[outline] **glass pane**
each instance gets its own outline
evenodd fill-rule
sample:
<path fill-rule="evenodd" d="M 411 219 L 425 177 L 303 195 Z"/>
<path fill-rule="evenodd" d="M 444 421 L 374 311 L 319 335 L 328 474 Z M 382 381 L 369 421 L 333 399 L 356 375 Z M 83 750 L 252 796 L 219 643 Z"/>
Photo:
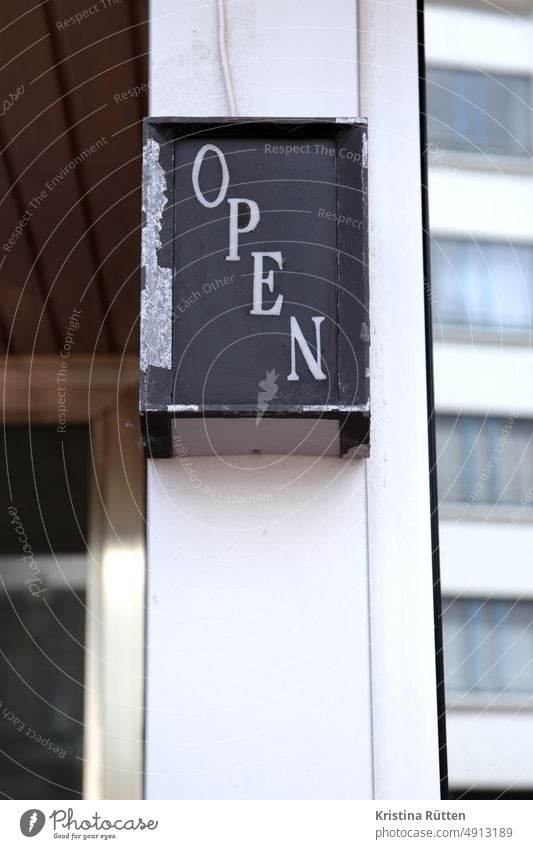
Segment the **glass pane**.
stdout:
<path fill-rule="evenodd" d="M 439 500 L 460 501 L 464 498 L 464 486 L 461 468 L 464 461 L 458 421 L 455 417 L 439 415 L 436 419 L 437 461 L 437 469 Z"/>
<path fill-rule="evenodd" d="M 498 75 L 455 69 L 429 68 L 427 76 L 428 140 L 433 144 L 446 149 L 464 150 L 470 152 L 504 154 L 527 156 L 531 151 L 531 140 L 529 102 L 530 80 L 525 76 L 506 74 Z"/>
<path fill-rule="evenodd" d="M 513 695 L 523 697 L 533 696 L 533 601 L 515 602 L 497 599 L 462 599 L 443 599 L 443 625 L 446 686 L 450 695 L 483 693 Z"/>
<path fill-rule="evenodd" d="M 431 261 L 433 296 L 433 316 L 436 323 L 461 324 L 474 327 L 493 327 L 505 330 L 531 327 L 533 296 L 533 248 L 528 245 L 513 245 L 504 243 L 446 239 L 433 239 Z"/>
<path fill-rule="evenodd" d="M 5 518 L 0 531 L 0 794 L 15 799 L 80 798 L 82 791 L 85 599 L 85 558 L 88 504 L 89 436 L 87 427 L 69 427 L 65 433 L 58 434 L 55 427 L 18 428 L 10 427 L 5 430 L 5 451 L 0 452 L 1 477 L 5 483 L 0 498 L 0 508 Z"/>
<path fill-rule="evenodd" d="M 463 693 L 469 689 L 471 680 L 468 635 L 468 629 L 463 602 L 443 599 L 443 634 L 445 651 L 444 658 L 446 685 L 448 692 L 455 693 Z"/>
<path fill-rule="evenodd" d="M 47 589 L 46 602 L 25 590 L 0 595 L 0 697 L 2 705 L 0 719 L 0 792 L 12 798 L 75 798 L 81 795 L 84 657 L 83 653 L 85 597 L 83 592 Z"/>
<path fill-rule="evenodd" d="M 494 417 L 459 416 L 439 415 L 436 421 L 439 499 L 464 504 L 467 508 L 476 503 L 517 505 L 522 518 L 533 510 L 533 421 L 529 419 L 518 419 Z"/>
<path fill-rule="evenodd" d="M 0 453 L 0 479 L 7 483 L 0 490 L 0 515 L 8 516 L 8 509 L 12 504 L 16 506 L 33 550 L 39 553 L 84 552 L 86 547 L 88 503 L 89 428 L 69 426 L 65 433 L 57 434 L 55 427 L 6 427 L 3 449 Z M 0 555 L 17 554 L 20 550 L 20 543 L 11 526 L 5 524 L 0 527 Z"/>

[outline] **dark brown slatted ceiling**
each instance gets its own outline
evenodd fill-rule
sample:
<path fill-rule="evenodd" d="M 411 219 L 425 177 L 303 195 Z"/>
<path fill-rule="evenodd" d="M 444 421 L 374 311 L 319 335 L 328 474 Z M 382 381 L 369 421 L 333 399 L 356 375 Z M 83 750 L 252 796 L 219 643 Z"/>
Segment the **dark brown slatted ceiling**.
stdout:
<path fill-rule="evenodd" d="M 140 184 L 140 160 L 142 120 L 147 111 L 146 94 L 115 102 L 114 95 L 147 82 L 147 0 L 44 0 L 19 0 L 0 4 L 1 98 L 3 102 L 24 85 L 24 92 L 8 109 L 0 104 L 0 146 L 3 151 L 0 172 L 0 245 L 5 245 L 24 214 L 29 220 L 9 253 L 1 246 L 0 353 L 27 353 L 52 353 L 61 350 L 69 317 L 74 308 L 82 310 L 72 353 L 135 351 L 138 344 Z M 61 29 L 57 23 L 92 7 L 94 11 L 80 22 Z M 98 148 L 73 168 L 74 159 L 99 141 Z M 31 201 L 43 191 L 46 195 L 38 206 Z"/>

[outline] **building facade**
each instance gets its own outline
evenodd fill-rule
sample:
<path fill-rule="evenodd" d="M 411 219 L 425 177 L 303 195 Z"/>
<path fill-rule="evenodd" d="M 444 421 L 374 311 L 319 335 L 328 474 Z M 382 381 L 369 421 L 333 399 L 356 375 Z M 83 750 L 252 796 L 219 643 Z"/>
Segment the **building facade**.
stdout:
<path fill-rule="evenodd" d="M 19 97 L 3 104 L 5 231 L 0 269 L 5 283 L 0 309 L 0 346 L 4 378 L 5 455 L 1 549 L 2 660 L 0 788 L 5 795 L 19 798 L 332 799 L 438 799 L 442 791 L 435 641 L 435 600 L 428 427 L 427 337 L 421 166 L 419 3 L 352 0 L 293 2 L 285 0 L 160 0 L 74 5 L 63 18 L 61 2 L 2 8 L 2 27 L 13 54 L 2 70 L 5 88 Z M 220 118 L 327 118 L 342 126 L 368 120 L 368 145 L 359 163 L 368 178 L 370 319 L 363 332 L 370 343 L 371 432 L 369 457 L 282 455 L 144 457 L 138 426 L 138 332 L 140 293 L 147 261 L 140 251 L 142 126 L 145 115 Z M 224 289 L 199 278 L 199 291 L 223 304 Z M 329 210 L 305 208 L 307 215 L 337 214 L 336 200 Z M 433 157 L 436 177 L 441 176 L 441 143 Z M 444 344 L 437 348 L 437 368 L 452 349 Z M 443 549 L 451 545 L 443 523 Z M 523 423 L 513 418 L 513 435 Z"/>
<path fill-rule="evenodd" d="M 533 766 L 527 754 L 533 742 L 533 573 L 530 566 L 533 547 L 533 399 L 531 339 L 533 288 L 532 52 L 533 24 L 530 3 L 429 4 L 426 15 L 428 82 L 428 144 L 436 404 L 437 413 L 439 498 L 450 782 L 453 795 L 476 797 L 530 797 L 533 792 Z"/>

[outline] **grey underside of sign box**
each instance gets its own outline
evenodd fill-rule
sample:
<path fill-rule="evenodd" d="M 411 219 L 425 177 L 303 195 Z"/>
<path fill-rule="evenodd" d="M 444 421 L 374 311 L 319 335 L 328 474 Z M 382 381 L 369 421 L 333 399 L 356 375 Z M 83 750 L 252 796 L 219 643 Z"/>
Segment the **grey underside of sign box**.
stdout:
<path fill-rule="evenodd" d="M 257 423 L 256 418 L 240 419 L 236 422 L 226 418 L 187 419 L 179 418 L 171 422 L 172 455 L 184 459 L 189 456 L 232 455 L 262 454 L 275 455 L 343 456 L 347 458 L 366 458 L 369 453 L 369 446 L 364 444 L 348 447 L 343 451 L 340 422 L 336 419 L 264 418 Z"/>

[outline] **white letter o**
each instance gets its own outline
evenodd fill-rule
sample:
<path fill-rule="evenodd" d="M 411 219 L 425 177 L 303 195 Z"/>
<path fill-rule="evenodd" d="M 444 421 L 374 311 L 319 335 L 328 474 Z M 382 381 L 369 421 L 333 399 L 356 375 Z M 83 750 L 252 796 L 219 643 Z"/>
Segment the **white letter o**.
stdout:
<path fill-rule="evenodd" d="M 195 193 L 197 198 L 202 205 L 209 208 L 213 208 L 219 205 L 224 199 L 228 188 L 229 180 L 229 173 L 226 161 L 223 153 L 217 146 L 210 144 L 206 144 L 200 148 L 195 158 L 192 171 L 192 181 Z M 208 201 L 202 192 L 199 185 L 199 174 L 205 155 L 209 151 L 214 152 L 219 159 L 222 171 L 222 180 L 218 194 L 214 201 Z"/>

